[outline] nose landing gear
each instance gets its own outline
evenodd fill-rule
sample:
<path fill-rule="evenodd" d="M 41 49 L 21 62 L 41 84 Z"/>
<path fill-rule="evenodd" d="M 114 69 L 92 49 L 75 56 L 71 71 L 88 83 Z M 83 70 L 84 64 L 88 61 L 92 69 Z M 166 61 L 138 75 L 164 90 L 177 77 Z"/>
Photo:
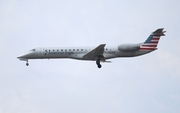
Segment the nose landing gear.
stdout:
<path fill-rule="evenodd" d="M 26 66 L 29 66 L 28 60 L 26 63 Z"/>
<path fill-rule="evenodd" d="M 100 63 L 98 66 L 98 68 L 101 68 L 102 67 Z"/>

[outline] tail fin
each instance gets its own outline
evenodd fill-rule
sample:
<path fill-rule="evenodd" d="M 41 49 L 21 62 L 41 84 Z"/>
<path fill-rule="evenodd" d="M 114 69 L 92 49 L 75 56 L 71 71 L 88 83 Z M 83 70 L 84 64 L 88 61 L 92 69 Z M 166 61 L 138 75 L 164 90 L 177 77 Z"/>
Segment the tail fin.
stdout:
<path fill-rule="evenodd" d="M 156 48 L 160 39 L 161 36 L 165 36 L 165 34 L 163 33 L 167 32 L 162 30 L 165 28 L 160 28 L 158 29 L 151 34 L 147 39 L 141 46 L 146 47 L 151 47 Z"/>

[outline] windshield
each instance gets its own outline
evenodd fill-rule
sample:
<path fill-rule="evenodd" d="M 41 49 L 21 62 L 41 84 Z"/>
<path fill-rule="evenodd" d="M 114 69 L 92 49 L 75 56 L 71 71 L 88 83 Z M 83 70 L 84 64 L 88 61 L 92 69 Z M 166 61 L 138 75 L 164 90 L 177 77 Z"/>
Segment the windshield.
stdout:
<path fill-rule="evenodd" d="M 33 50 L 29 50 L 31 51 L 35 51 L 35 49 L 31 49 Z"/>

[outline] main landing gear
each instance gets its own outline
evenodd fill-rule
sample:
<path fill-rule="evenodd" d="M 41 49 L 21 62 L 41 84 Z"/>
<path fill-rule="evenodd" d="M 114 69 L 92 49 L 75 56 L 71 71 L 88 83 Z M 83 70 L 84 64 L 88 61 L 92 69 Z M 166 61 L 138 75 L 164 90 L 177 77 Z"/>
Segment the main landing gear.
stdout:
<path fill-rule="evenodd" d="M 98 68 L 101 68 L 102 67 L 100 63 L 100 59 L 97 59 L 96 62 Z"/>

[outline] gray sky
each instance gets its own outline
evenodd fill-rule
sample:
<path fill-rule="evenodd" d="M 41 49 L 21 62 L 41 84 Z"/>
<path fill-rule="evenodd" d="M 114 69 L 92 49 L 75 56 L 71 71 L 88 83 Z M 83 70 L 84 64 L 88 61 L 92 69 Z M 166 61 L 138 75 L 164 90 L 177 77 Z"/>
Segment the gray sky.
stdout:
<path fill-rule="evenodd" d="M 151 113 L 155 112 L 166 113 L 180 113 L 180 107 L 180 54 L 180 30 L 180 13 L 179 8 L 180 4 L 179 0 L 146 0 L 142 1 L 138 0 L 92 0 L 88 1 L 80 0 L 67 0 L 63 1 L 59 0 L 31 0 L 27 1 L 21 0 L 0 0 L 0 49 L 1 53 L 0 58 L 0 113 L 78 113 Z M 166 36 L 161 38 L 158 50 L 143 56 L 132 58 L 123 58 L 111 59 L 112 63 L 103 63 L 103 68 L 98 69 L 95 62 L 81 61 L 67 59 L 47 60 L 31 60 L 29 68 L 25 66 L 25 62 L 19 61 L 16 57 L 35 47 L 50 47 L 73 46 L 97 46 L 100 44 L 105 43 L 110 46 L 125 43 L 137 43 L 145 41 L 149 34 L 158 28 L 163 28 L 167 31 Z"/>

